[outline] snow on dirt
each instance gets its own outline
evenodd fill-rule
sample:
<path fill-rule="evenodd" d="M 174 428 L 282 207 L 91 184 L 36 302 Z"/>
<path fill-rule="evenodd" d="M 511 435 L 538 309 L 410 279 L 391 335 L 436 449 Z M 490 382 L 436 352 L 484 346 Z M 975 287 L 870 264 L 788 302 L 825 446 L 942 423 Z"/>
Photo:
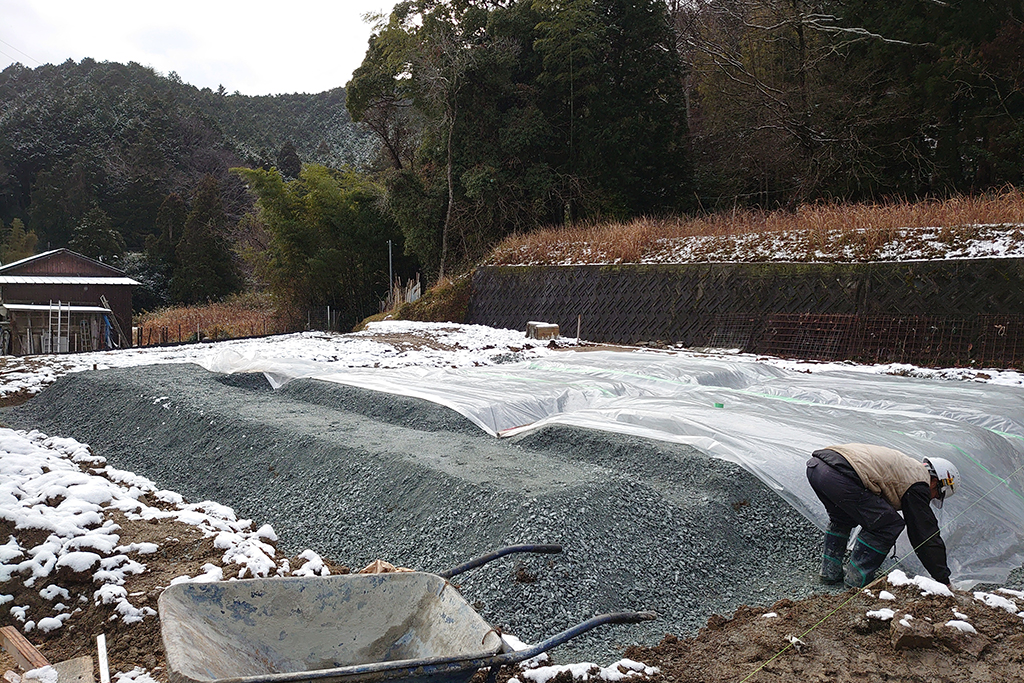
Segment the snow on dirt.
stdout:
<path fill-rule="evenodd" d="M 783 566 L 780 551 L 818 545 L 816 531 L 739 468 L 706 459 L 695 460 L 705 473 L 686 470 L 697 454 L 656 448 L 637 439 L 564 430 L 525 438 L 492 457 L 518 459 L 499 487 L 534 487 L 533 493 L 510 504 L 503 497 L 447 486 L 443 495 L 475 501 L 464 516 L 441 518 L 406 504 L 433 480 L 388 479 L 396 494 L 387 535 L 408 535 L 407 543 L 376 545 L 360 507 L 381 499 L 365 494 L 378 470 L 364 462 L 352 464 L 353 502 L 318 508 L 294 487 L 315 489 L 288 460 L 265 455 L 287 445 L 255 426 L 261 415 L 281 431 L 288 416 L 272 415 L 256 378 L 240 377 L 218 383 L 226 390 L 212 399 L 242 397 L 221 410 L 207 403 L 183 413 L 190 392 L 212 387 L 197 367 L 184 372 L 169 367 L 157 375 L 162 390 L 136 395 L 135 415 L 170 423 L 147 434 L 128 433 L 118 442 L 104 430 L 104 455 L 72 438 L 0 428 L 0 610 L 54 661 L 94 653 L 94 635 L 106 631 L 114 670 L 120 683 L 167 681 L 155 605 L 161 589 L 174 583 L 263 576 L 320 575 L 349 571 L 337 561 L 359 565 L 385 552 L 445 562 L 459 529 L 485 529 L 496 519 L 511 520 L 513 534 L 533 533 L 547 525 L 579 526 L 565 535 L 590 544 L 561 565 L 538 561 L 513 564 L 514 583 L 527 597 L 503 603 L 508 574 L 466 578 L 467 595 L 484 597 L 477 608 L 515 619 L 509 608 L 536 613 L 536 622 L 558 622 L 574 601 L 599 593 L 639 608 L 659 609 L 663 604 L 641 604 L 641 574 L 673 585 L 654 602 L 711 607 L 717 614 L 691 639 L 668 635 L 657 646 L 631 646 L 607 667 L 586 663 L 553 665 L 544 657 L 511 674 L 521 683 L 589 677 L 678 681 L 811 679 L 846 680 L 966 680 L 1021 680 L 1024 666 L 1024 591 L 993 587 L 971 593 L 952 591 L 926 578 L 891 572 L 884 590 L 841 593 L 812 586 L 815 554 L 802 549 Z M 304 334 L 217 344 L 268 349 L 283 356 L 338 362 L 350 367 L 459 366 L 501 363 L 564 351 L 528 343 L 520 332 L 467 326 L 395 322 L 375 324 L 367 332 L 349 335 Z M 142 386 L 144 372 L 94 370 L 194 362 L 209 346 L 194 346 L 63 356 L 0 359 L 0 400 L 19 401 L 76 372 L 101 405 L 106 386 L 92 381 L 105 375 L 127 392 Z M 188 464 L 173 460 L 197 446 L 209 456 L 226 443 L 259 463 L 270 492 L 259 490 L 256 481 L 198 482 L 236 475 L 217 455 L 192 476 L 167 480 L 184 484 L 190 499 L 207 490 L 244 502 L 267 496 L 273 500 L 256 522 L 238 518 L 233 507 L 210 501 L 196 503 L 133 471 L 147 465 L 162 477 Z M 402 411 L 381 417 L 364 392 L 298 382 L 281 391 L 280 412 L 300 411 L 304 403 L 326 399 L 373 418 L 372 422 L 329 416 L 338 441 L 405 438 L 388 423 L 424 419 Z M 594 513 L 561 509 L 570 503 L 554 473 L 545 485 L 534 472 L 555 451 L 572 451 L 572 458 L 547 464 L 554 472 L 579 468 Z M 936 371 L 904 366 L 857 367 L 864 372 L 1021 384 L 1019 373 L 988 370 Z M 486 448 L 469 424 L 437 414 L 436 437 L 458 448 Z M 751 553 L 714 558 L 701 554 L 701 544 L 738 532 Z M 649 527 L 660 539 L 637 538 L 628 518 L 667 514 L 669 519 Z M 661 620 L 662 632 L 689 633 L 708 618 L 706 613 L 694 620 Z M 699 476 L 705 478 L 694 502 L 670 491 Z M 752 529 L 767 529 L 768 519 L 785 543 L 765 545 Z M 652 642 L 653 633 L 624 630 L 612 642 Z M 606 470 L 617 468 L 622 499 L 607 494 Z M 82 426 L 95 418 L 50 414 L 48 421 Z M 272 492 L 279 479 L 291 481 L 293 502 Z M 829 364 L 768 360 L 813 372 Z M 651 491 L 671 497 L 673 506 L 651 506 Z M 701 556 L 696 564 L 673 564 L 690 551 Z M 128 413 L 105 416 L 105 421 L 133 424 Z M 140 466 L 121 470 L 110 463 L 121 458 Z M 602 565 L 612 574 L 590 574 L 588 563 Z M 580 582 L 567 601 L 562 582 Z M 802 602 L 788 599 L 811 591 L 821 593 Z M 431 431 L 421 426 L 416 438 L 429 442 Z M 641 471 L 661 459 L 664 472 Z M 321 532 L 338 526 L 341 542 Z M 460 468 L 439 459 L 435 471 Z M 624 557 L 648 567 L 620 566 Z M 756 566 L 758 553 L 775 556 Z M 410 469 L 400 477 L 423 477 Z"/>
<path fill-rule="evenodd" d="M 0 428 L 0 534 L 8 539 L 0 548 L 0 604 L 5 604 L 13 621 L 26 635 L 43 635 L 49 640 L 80 625 L 78 617 L 84 612 L 102 607 L 104 628 L 130 634 L 129 626 L 153 621 L 157 615 L 151 593 L 137 589 L 148 583 L 136 579 L 147 572 L 148 564 L 163 557 L 181 539 L 160 536 L 166 531 L 182 527 L 217 551 L 218 559 L 237 578 L 276 575 L 302 575 L 307 564 L 323 567 L 322 559 L 309 549 L 300 556 L 306 563 L 292 571 L 287 558 L 279 557 L 272 543 L 277 537 L 267 524 L 254 530 L 250 520 L 239 520 L 230 508 L 211 501 L 189 504 L 176 492 L 159 489 L 145 477 L 113 468 L 83 444 L 71 439 Z M 133 671 L 135 662 L 126 662 L 120 646 L 111 660 Z M 184 580 L 207 580 L 208 574 L 183 575 L 170 579 L 167 585 Z M 138 529 L 159 530 L 153 539 L 139 537 Z M 225 576 L 222 568 L 216 567 L 216 577 Z"/>
<path fill-rule="evenodd" d="M 1017 224 L 974 224 L 956 231 L 940 227 L 927 227 L 894 229 L 881 241 L 867 248 L 864 240 L 846 230 L 834 229 L 819 234 L 804 230 L 758 232 L 730 235 L 701 235 L 659 239 L 650 245 L 638 262 L 642 264 L 666 264 L 724 262 L 785 262 L 840 263 L 995 258 L 1019 258 L 1024 256 L 1024 226 Z M 540 259 L 525 249 L 502 253 L 501 265 L 621 265 L 623 261 L 606 253 L 606 246 L 599 243 L 550 245 Z"/>
<path fill-rule="evenodd" d="M 887 240 L 869 254 L 843 231 L 838 229 L 828 230 L 823 237 L 811 237 L 807 232 L 789 231 L 768 234 L 758 233 L 738 235 L 682 238 L 664 241 L 664 253 L 659 259 L 652 254 L 650 262 L 661 261 L 675 263 L 701 261 L 808 261 L 819 262 L 902 261 L 986 258 L 1018 258 L 1024 255 L 1024 226 L 998 224 L 971 226 L 975 234 L 964 237 L 951 234 L 948 229 L 936 227 L 906 228 L 892 231 Z"/>
<path fill-rule="evenodd" d="M 471 325 L 386 321 L 372 324 L 367 331 L 343 335 L 309 332 L 254 339 L 221 341 L 216 344 L 217 349 L 233 349 L 244 355 L 254 350 L 266 350 L 281 358 L 337 363 L 343 367 L 395 368 L 408 366 L 451 367 L 499 363 L 531 358 L 547 352 L 541 345 L 528 343 L 521 332 Z M 0 400 L 16 395 L 33 395 L 68 373 L 114 368 L 195 362 L 209 355 L 211 344 L 194 344 L 169 347 L 144 347 L 114 351 L 52 356 L 0 357 Z"/>

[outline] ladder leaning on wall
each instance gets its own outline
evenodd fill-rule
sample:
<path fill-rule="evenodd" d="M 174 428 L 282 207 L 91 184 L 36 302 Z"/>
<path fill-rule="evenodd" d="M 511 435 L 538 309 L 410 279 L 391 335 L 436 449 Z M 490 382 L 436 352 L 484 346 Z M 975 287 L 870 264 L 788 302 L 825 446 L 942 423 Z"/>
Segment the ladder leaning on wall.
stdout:
<path fill-rule="evenodd" d="M 69 353 L 69 348 L 71 313 L 70 302 L 64 309 L 65 304 L 58 300 L 55 304 L 51 299 L 49 306 L 48 328 L 46 334 L 40 338 L 42 353 Z"/>

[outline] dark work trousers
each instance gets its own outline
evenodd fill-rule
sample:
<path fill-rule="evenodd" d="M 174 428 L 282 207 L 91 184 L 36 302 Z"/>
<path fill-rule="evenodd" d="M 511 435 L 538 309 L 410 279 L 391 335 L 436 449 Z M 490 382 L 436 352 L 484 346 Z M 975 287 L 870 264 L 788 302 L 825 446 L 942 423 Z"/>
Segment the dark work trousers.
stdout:
<path fill-rule="evenodd" d="M 904 520 L 891 504 L 882 497 L 867 490 L 861 481 L 838 471 L 817 457 L 812 457 L 807 463 L 807 479 L 828 513 L 831 522 L 839 527 L 850 528 L 858 525 L 862 527 L 861 536 L 883 555 L 891 549 L 905 526 Z"/>

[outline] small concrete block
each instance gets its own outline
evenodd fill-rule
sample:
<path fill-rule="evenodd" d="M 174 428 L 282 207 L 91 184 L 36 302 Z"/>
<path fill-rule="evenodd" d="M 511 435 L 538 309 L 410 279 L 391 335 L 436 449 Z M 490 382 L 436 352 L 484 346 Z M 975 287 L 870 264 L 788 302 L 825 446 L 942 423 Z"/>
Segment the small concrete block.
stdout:
<path fill-rule="evenodd" d="M 76 658 L 56 663 L 52 665 L 58 672 L 58 683 L 93 683 L 94 680 L 93 675 L 94 670 L 92 656 L 83 656 Z"/>
<path fill-rule="evenodd" d="M 553 339 L 559 336 L 559 327 L 557 324 L 535 321 L 531 321 L 527 323 L 526 337 L 533 339 Z"/>

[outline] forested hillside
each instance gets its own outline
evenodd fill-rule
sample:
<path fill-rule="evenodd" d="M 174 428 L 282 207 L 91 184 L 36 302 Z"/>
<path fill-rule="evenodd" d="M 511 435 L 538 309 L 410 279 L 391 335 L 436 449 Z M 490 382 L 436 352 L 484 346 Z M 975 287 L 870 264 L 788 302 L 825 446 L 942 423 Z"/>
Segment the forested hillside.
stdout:
<path fill-rule="evenodd" d="M 1024 162 L 1024 4 L 1010 0 L 901 0 L 892 3 L 869 0 L 716 0 L 704 3 L 671 2 L 678 48 L 686 64 L 690 127 L 704 205 L 715 207 L 754 202 L 762 206 L 788 206 L 819 199 L 872 200 L 972 193 L 1022 182 Z"/>
<path fill-rule="evenodd" d="M 147 235 L 153 234 L 158 210 L 168 194 L 190 199 L 205 174 L 217 178 L 228 217 L 235 222 L 251 205 L 251 199 L 228 169 L 234 166 L 277 166 L 282 149 L 292 144 L 298 160 L 336 166 L 361 166 L 373 157 L 372 139 L 351 122 L 344 107 L 345 95 L 342 87 L 324 93 L 254 97 L 196 88 L 183 82 L 172 72 L 167 78 L 140 64 L 100 63 L 86 59 L 31 69 L 15 64 L 0 72 L 0 220 L 9 226 L 16 217 L 39 237 L 39 248 L 67 246 L 90 209 L 99 208 L 130 250 L 142 250 Z"/>

